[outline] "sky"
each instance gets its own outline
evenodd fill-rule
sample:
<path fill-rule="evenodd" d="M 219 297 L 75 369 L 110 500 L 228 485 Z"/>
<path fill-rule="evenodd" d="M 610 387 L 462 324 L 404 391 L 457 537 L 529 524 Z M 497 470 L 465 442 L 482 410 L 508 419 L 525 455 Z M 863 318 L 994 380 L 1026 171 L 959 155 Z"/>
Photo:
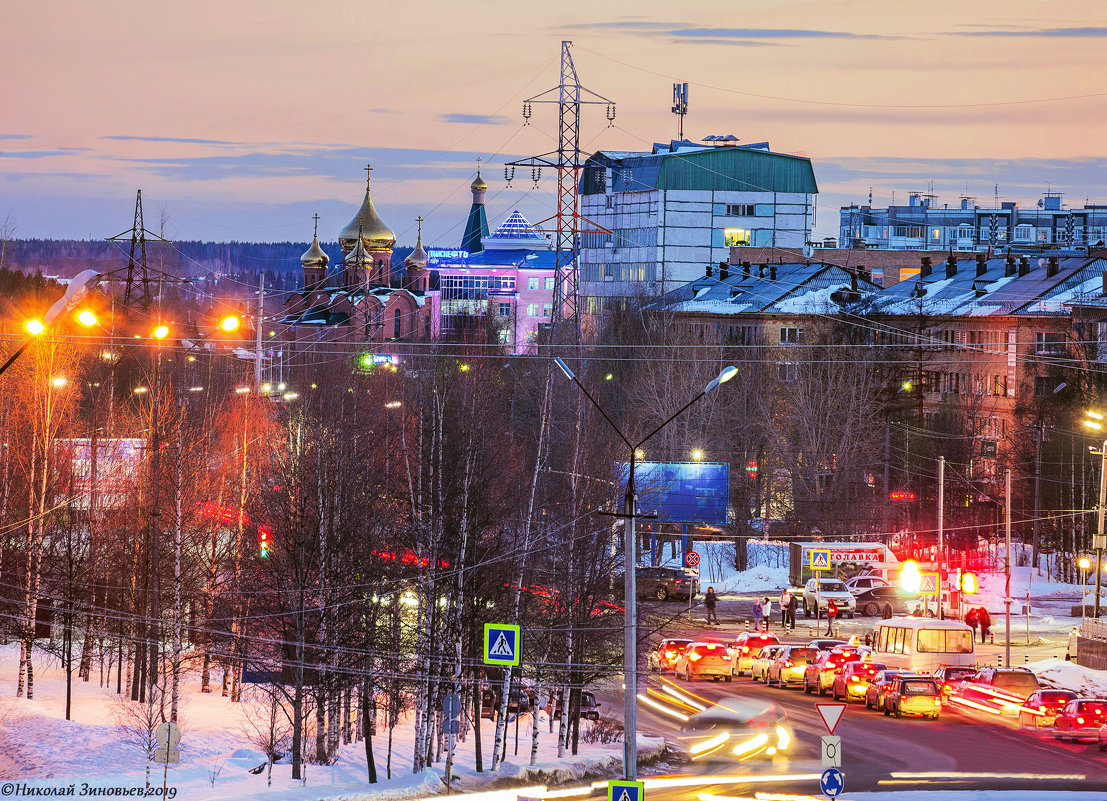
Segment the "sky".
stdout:
<path fill-rule="evenodd" d="M 670 111 L 673 81 L 690 83 L 686 138 L 725 134 L 811 157 L 820 189 L 814 238 L 837 235 L 838 207 L 853 202 L 883 204 L 932 188 L 940 203 L 957 204 L 960 195 L 1032 205 L 1047 189 L 1064 192 L 1067 206 L 1107 201 L 1107 157 L 1101 144 L 1107 118 L 1107 16 L 1101 0 L 1054 3 L 1020 0 L 932 0 L 926 4 L 861 0 L 734 0 L 685 4 L 654 0 L 561 1 L 556 2 L 329 0 L 200 0 L 171 4 L 126 0 L 5 2 L 0 46 L 0 217 L 19 237 L 104 238 L 131 227 L 136 189 L 143 189 L 146 227 L 177 239 L 260 241 L 307 240 L 318 212 L 321 238 L 331 241 L 356 212 L 364 191 L 365 162 L 372 162 L 373 201 L 402 244 L 414 244 L 417 217 L 422 215 L 427 246 L 457 248 L 462 236 L 477 156 L 483 158 L 492 226 L 518 208 L 535 222 L 554 213 L 554 175 L 520 170 L 508 186 L 503 162 L 556 148 L 556 107 L 536 104 L 528 125 L 521 116 L 522 101 L 558 84 L 560 41 L 569 39 L 581 84 L 617 104 L 610 126 L 603 105 L 584 107 L 581 149 L 641 150 L 676 137 L 677 119 Z"/>

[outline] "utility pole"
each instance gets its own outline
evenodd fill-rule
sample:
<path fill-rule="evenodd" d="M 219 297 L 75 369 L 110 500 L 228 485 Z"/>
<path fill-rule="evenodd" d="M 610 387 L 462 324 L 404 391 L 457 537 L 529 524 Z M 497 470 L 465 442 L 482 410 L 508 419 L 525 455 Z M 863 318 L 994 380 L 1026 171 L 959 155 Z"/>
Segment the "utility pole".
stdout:
<path fill-rule="evenodd" d="M 262 371 L 262 335 L 264 308 L 264 274 L 260 274 L 259 279 L 258 300 L 255 324 L 255 390 L 260 391 Z"/>
<path fill-rule="evenodd" d="M 1005 475 L 1005 660 L 1004 665 L 1010 667 L 1011 663 L 1010 645 L 1011 635 L 1011 622 L 1010 617 L 1012 600 L 1010 592 L 1011 566 L 1010 562 L 1011 554 L 1011 469 L 1007 468 Z"/>
<path fill-rule="evenodd" d="M 1036 455 L 1034 489 L 1034 517 L 1032 525 L 1032 548 L 1033 562 L 1032 567 L 1036 567 L 1040 546 L 1040 485 L 1042 441 L 1044 437 L 1044 418 L 1040 418 L 1038 428 L 1036 432 Z"/>
<path fill-rule="evenodd" d="M 1093 612 L 1095 619 L 1099 619 L 1101 606 L 1102 560 L 1105 544 L 1104 530 L 1105 496 L 1107 492 L 1107 441 L 1104 441 L 1100 452 L 1101 460 L 1101 467 L 1099 501 L 1097 525 L 1097 533 L 1093 544 L 1096 552 L 1096 572 L 1094 606 Z"/>
<path fill-rule="evenodd" d="M 944 456 L 940 456 L 938 466 L 938 498 L 937 521 L 938 551 L 938 618 L 943 620 L 943 595 L 945 584 L 943 573 L 944 561 L 944 474 L 945 460 Z"/>

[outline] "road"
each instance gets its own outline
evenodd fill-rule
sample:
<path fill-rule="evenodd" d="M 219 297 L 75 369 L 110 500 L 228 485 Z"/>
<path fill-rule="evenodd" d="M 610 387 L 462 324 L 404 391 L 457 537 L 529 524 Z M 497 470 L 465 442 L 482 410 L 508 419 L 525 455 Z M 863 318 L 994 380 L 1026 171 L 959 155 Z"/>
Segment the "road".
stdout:
<path fill-rule="evenodd" d="M 1107 757 L 1093 743 L 1061 744 L 1049 736 L 1021 730 L 1013 723 L 990 716 L 980 718 L 946 708 L 938 721 L 887 718 L 856 703 L 850 705 L 835 733 L 842 739 L 843 765 L 849 790 L 887 790 L 925 782 L 929 786 L 969 789 L 975 787 L 1022 786 L 1043 789 L 1107 789 Z M 772 700 L 784 707 L 794 729 L 795 741 L 787 756 L 767 760 L 717 764 L 689 763 L 686 770 L 692 774 L 752 774 L 764 776 L 807 775 L 789 789 L 818 794 L 818 787 L 809 776 L 822 772 L 820 737 L 827 733 L 814 707 L 815 702 L 832 700 L 804 694 L 800 688 L 768 688 L 746 677 L 729 683 L 705 681 L 675 683 L 714 703 L 730 697 Z M 680 722 L 639 703 L 639 733 L 664 736 L 672 746 L 680 748 Z M 700 625 L 689 625 L 686 616 L 682 625 L 667 625 L 665 635 L 727 641 L 746 627 L 734 625 L 708 629 Z M 601 694 L 605 710 L 621 713 L 621 694 L 610 692 Z M 664 790 L 674 798 L 693 799 L 706 788 Z M 784 643 L 806 643 L 809 634 L 802 621 L 796 636 L 781 636 Z M 872 621 L 857 620 L 850 628 L 871 629 Z M 722 785 L 711 793 L 743 795 Z M 660 678 L 651 674 L 648 680 L 656 686 Z M 1080 779 L 1037 778 L 1033 777 L 1084 777 Z M 911 774 L 938 774 L 924 779 Z M 773 791 L 786 789 L 786 783 Z"/>

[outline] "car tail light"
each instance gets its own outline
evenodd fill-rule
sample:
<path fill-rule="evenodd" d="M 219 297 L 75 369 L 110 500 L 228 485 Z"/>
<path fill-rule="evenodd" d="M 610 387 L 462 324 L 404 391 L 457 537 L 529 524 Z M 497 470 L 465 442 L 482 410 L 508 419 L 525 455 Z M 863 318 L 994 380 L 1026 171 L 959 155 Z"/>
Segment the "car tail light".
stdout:
<path fill-rule="evenodd" d="M 1083 717 L 1079 717 L 1078 716 L 1077 721 L 1079 724 L 1083 724 L 1085 722 Z"/>
<path fill-rule="evenodd" d="M 743 646 L 742 651 L 744 653 L 748 653 L 749 651 L 749 647 L 747 646 Z"/>
<path fill-rule="evenodd" d="M 694 652 L 689 655 L 690 662 L 691 661 L 697 661 L 702 658 L 700 654 L 695 652 Z"/>
<path fill-rule="evenodd" d="M 941 704 L 940 699 L 936 698 L 934 700 L 935 705 L 936 705 L 940 706 Z"/>
<path fill-rule="evenodd" d="M 670 660 L 674 659 L 675 655 L 672 651 L 668 651 L 666 652 L 665 653 L 665 657 Z"/>
<path fill-rule="evenodd" d="M 784 668 L 788 668 L 793 667 L 793 663 L 789 660 L 784 662 L 783 665 Z"/>
<path fill-rule="evenodd" d="M 1046 706 L 1044 705 L 1040 705 L 1039 707 L 1039 711 L 1043 711 L 1043 713 L 1046 709 Z"/>

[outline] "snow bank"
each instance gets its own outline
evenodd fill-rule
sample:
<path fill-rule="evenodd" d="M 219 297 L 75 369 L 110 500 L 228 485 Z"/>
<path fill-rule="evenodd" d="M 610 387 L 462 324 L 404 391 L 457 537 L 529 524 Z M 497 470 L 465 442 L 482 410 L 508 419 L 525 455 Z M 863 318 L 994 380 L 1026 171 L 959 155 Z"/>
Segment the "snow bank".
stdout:
<path fill-rule="evenodd" d="M 1107 671 L 1093 669 L 1059 659 L 1049 658 L 1023 665 L 1034 672 L 1043 686 L 1055 689 L 1071 690 L 1081 696 L 1090 697 L 1107 698 Z"/>

